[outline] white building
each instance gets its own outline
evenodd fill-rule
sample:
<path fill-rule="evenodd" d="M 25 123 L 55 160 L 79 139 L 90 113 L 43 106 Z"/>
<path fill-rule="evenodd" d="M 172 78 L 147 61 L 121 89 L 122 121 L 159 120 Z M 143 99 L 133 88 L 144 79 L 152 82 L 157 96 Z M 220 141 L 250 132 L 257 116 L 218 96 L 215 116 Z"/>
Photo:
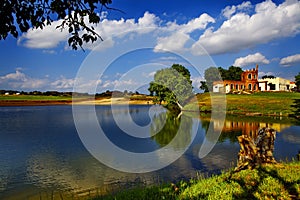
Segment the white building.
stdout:
<path fill-rule="evenodd" d="M 268 78 L 260 79 L 258 80 L 259 84 L 259 90 L 264 91 L 289 91 L 295 87 L 296 86 L 294 82 L 292 82 L 289 80 L 278 77 L 274 78 Z"/>
<path fill-rule="evenodd" d="M 220 92 L 224 92 L 224 84 L 222 83 L 216 83 L 218 84 L 214 84 L 213 87 L 213 92 L 219 93 Z M 227 94 L 227 89 L 226 92 Z"/>

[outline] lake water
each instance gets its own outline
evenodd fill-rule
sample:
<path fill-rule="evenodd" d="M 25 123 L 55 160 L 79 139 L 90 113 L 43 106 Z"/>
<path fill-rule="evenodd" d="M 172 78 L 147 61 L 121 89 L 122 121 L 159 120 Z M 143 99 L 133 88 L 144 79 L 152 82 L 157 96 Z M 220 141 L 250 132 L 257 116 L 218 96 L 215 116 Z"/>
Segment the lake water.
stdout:
<path fill-rule="evenodd" d="M 218 119 L 212 119 L 209 115 L 184 118 L 184 131 L 178 143 L 171 147 L 167 146 L 179 129 L 180 120 L 168 113 L 160 107 L 155 107 L 154 115 L 152 106 L 129 106 L 129 113 L 136 124 L 140 126 L 150 125 L 145 134 L 146 138 L 135 138 L 124 133 L 115 122 L 113 116 L 118 118 L 120 122 L 129 123 L 126 116 L 125 107 L 119 106 L 113 115 L 110 106 L 96 106 L 95 110 L 100 124 L 108 139 L 121 148 L 131 152 L 142 153 L 154 151 L 163 147 L 178 149 L 189 147 L 181 157 L 169 166 L 152 172 L 144 173 L 128 173 L 119 171 L 106 166 L 93 157 L 85 147 L 78 134 L 74 123 L 71 106 L 0 107 L 0 199 L 65 199 L 80 196 L 92 195 L 96 193 L 101 194 L 138 185 L 149 185 L 164 182 L 176 181 L 195 177 L 200 173 L 211 174 L 235 166 L 238 152 L 240 148 L 236 139 L 238 135 L 256 132 L 259 128 L 268 126 L 277 130 L 274 155 L 277 161 L 295 159 L 300 149 L 300 127 L 294 119 L 282 118 L 272 118 L 227 116 L 224 125 L 219 123 Z M 198 157 L 199 150 L 206 136 L 206 131 L 210 122 L 215 130 L 223 130 L 218 142 L 207 156 L 201 159 Z M 162 129 L 159 133 L 155 135 L 156 129 Z M 165 125 L 161 121 L 166 121 Z"/>

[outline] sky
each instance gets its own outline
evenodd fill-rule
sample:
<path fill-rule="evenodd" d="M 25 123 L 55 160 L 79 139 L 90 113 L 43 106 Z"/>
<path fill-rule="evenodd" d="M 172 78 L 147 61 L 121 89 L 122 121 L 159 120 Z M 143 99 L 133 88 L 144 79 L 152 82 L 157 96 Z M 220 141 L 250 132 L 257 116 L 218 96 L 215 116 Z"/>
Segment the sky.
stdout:
<path fill-rule="evenodd" d="M 227 68 L 232 65 L 241 67 L 245 70 L 254 68 L 257 63 L 259 67 L 259 77 L 266 75 L 272 75 L 294 81 L 294 77 L 300 72 L 300 1 L 296 0 L 276 1 L 239 1 L 215 0 L 207 1 L 191 0 L 186 2 L 177 0 L 163 0 L 158 3 L 148 1 L 132 0 L 113 0 L 112 7 L 123 11 L 106 10 L 99 14 L 101 21 L 98 25 L 94 26 L 96 31 L 103 37 L 104 41 L 97 40 L 97 42 L 83 45 L 84 50 L 72 50 L 67 43 L 69 35 L 67 30 L 59 30 L 54 28 L 62 22 L 57 20 L 42 30 L 36 29 L 30 29 L 16 38 L 10 36 L 5 40 L 0 40 L 0 89 L 24 91 L 46 91 L 50 90 L 65 91 L 76 91 L 94 93 L 109 90 L 123 90 L 145 92 L 156 71 L 162 68 L 169 67 L 176 63 L 181 64 L 188 68 L 191 72 L 193 84 L 196 91 L 204 77 L 204 70 L 212 66 Z"/>

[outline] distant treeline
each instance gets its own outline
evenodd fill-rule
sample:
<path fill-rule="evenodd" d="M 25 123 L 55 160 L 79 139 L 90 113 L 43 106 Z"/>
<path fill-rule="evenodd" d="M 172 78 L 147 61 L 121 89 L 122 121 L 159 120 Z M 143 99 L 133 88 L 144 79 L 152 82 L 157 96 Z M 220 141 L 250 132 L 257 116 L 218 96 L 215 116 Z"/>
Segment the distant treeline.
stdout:
<path fill-rule="evenodd" d="M 70 92 L 49 91 L 44 92 L 40 91 L 33 91 L 27 92 L 23 91 L 11 90 L 0 90 L 0 95 L 32 95 L 51 96 L 86 96 L 105 97 L 112 97 L 110 96 L 118 97 L 122 97 L 128 95 L 132 95 L 136 94 L 137 95 L 140 93 L 136 91 L 135 93 L 134 93 L 130 91 L 129 92 L 126 90 L 122 92 L 120 91 L 111 91 L 107 90 L 106 92 L 101 93 L 97 93 L 94 95 L 86 93 Z"/>

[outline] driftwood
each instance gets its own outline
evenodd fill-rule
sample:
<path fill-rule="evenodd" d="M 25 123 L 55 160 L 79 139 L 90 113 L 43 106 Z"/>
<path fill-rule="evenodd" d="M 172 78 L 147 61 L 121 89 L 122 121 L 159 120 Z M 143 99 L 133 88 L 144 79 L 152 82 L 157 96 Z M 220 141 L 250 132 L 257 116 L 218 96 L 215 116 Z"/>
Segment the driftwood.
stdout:
<path fill-rule="evenodd" d="M 250 169 L 255 168 L 255 167 L 265 163 L 276 163 L 276 162 L 273 156 L 274 147 L 274 143 L 276 136 L 276 132 L 274 129 L 268 128 L 261 128 L 257 133 L 257 135 L 243 135 L 238 137 L 238 140 L 241 148 L 238 154 L 238 161 L 237 166 L 234 171 L 239 171 L 243 169 Z"/>

